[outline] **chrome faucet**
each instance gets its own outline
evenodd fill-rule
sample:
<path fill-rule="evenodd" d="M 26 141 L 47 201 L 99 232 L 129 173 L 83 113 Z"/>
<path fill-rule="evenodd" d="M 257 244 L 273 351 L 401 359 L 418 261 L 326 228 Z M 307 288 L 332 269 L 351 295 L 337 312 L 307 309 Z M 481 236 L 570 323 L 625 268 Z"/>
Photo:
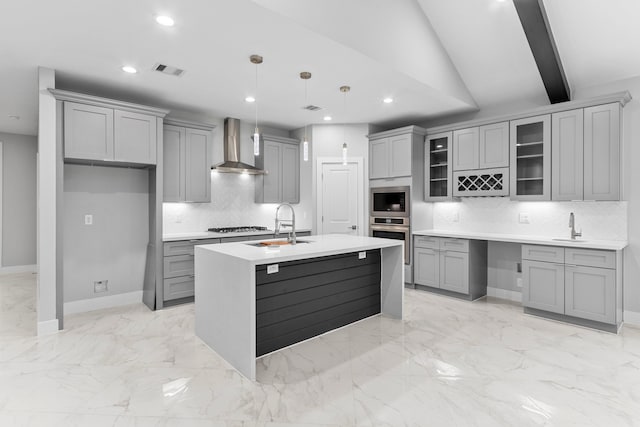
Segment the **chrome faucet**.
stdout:
<path fill-rule="evenodd" d="M 576 237 L 580 237 L 582 236 L 582 232 L 576 232 L 575 229 L 575 217 L 573 212 L 571 212 L 570 215 L 569 222 L 569 226 L 571 229 L 571 239 L 575 241 Z"/>
<path fill-rule="evenodd" d="M 277 236 L 280 232 L 280 228 L 283 226 L 291 227 L 291 231 L 287 240 L 292 244 L 296 245 L 295 220 L 295 212 L 293 207 L 288 203 L 282 203 L 277 207 L 275 215 L 275 227 L 274 236 Z M 290 222 L 283 222 L 286 220 L 280 220 L 278 216 L 280 208 L 284 206 L 290 207 L 291 213 L 291 218 Z"/>

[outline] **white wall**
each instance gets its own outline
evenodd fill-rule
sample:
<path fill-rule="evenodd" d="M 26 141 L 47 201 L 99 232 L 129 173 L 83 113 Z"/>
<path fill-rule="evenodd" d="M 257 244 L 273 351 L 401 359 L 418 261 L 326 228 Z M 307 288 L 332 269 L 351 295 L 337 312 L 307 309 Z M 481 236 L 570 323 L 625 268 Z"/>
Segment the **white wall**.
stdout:
<path fill-rule="evenodd" d="M 369 134 L 369 124 L 321 124 L 323 125 L 312 125 L 312 137 L 313 155 L 311 163 L 312 170 L 311 175 L 312 179 L 311 186 L 312 198 L 315 207 L 317 178 L 316 161 L 319 158 L 342 158 L 342 144 L 346 140 L 348 148 L 348 158 L 359 157 L 363 159 L 363 168 L 364 196 L 363 217 L 368 217 L 369 195 L 369 169 L 368 158 L 369 148 L 367 135 Z M 365 234 L 368 234 L 368 225 L 366 220 L 363 225 Z M 313 231 L 317 231 L 317 225 L 314 217 Z"/>
<path fill-rule="evenodd" d="M 37 138 L 33 136 L 0 133 L 0 139 L 3 151 L 2 178 L 2 267 L 19 266 L 31 266 L 36 264 L 36 192 Z"/>
<path fill-rule="evenodd" d="M 66 164 L 64 168 L 64 251 L 64 303 L 142 291 L 143 287 L 147 243 L 149 242 L 148 173 L 147 169 L 136 169 Z M 108 292 L 94 293 L 93 281 L 108 279 Z M 93 214 L 93 225 L 85 225 L 86 214 Z"/>

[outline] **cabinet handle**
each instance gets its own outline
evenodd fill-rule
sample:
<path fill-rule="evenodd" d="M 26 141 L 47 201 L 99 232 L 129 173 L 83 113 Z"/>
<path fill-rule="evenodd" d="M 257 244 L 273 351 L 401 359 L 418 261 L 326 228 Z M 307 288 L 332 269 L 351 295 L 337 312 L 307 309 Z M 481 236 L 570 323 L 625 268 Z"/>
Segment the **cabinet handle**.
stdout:
<path fill-rule="evenodd" d="M 189 278 L 193 278 L 191 279 L 195 278 L 195 274 L 191 274 L 193 275 L 189 275 Z"/>
<path fill-rule="evenodd" d="M 556 263 L 551 264 L 558 267 L 564 267 L 565 265 L 566 264 Z"/>
<path fill-rule="evenodd" d="M 577 265 L 567 264 L 565 264 L 565 267 L 572 268 L 577 268 Z"/>

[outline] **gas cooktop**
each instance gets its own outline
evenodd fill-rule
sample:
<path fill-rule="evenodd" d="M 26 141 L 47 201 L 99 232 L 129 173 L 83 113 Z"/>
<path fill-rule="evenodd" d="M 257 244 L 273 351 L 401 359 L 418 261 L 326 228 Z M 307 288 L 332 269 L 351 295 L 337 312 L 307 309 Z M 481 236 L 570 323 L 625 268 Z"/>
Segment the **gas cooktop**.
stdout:
<path fill-rule="evenodd" d="M 267 227 L 259 226 L 239 226 L 237 227 L 232 227 L 210 228 L 207 230 L 210 232 L 224 233 L 245 232 L 268 231 Z"/>

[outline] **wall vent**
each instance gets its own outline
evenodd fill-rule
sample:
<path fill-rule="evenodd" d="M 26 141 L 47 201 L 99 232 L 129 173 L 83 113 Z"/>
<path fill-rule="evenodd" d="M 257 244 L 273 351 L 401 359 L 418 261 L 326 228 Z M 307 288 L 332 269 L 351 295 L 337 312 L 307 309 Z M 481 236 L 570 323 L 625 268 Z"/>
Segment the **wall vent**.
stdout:
<path fill-rule="evenodd" d="M 160 72 L 164 74 L 180 77 L 185 73 L 185 70 L 177 68 L 177 67 L 159 63 L 156 63 L 153 68 L 154 71 L 156 71 Z"/>
<path fill-rule="evenodd" d="M 322 109 L 323 108 L 313 105 L 308 105 L 301 108 L 311 111 L 317 111 Z"/>

